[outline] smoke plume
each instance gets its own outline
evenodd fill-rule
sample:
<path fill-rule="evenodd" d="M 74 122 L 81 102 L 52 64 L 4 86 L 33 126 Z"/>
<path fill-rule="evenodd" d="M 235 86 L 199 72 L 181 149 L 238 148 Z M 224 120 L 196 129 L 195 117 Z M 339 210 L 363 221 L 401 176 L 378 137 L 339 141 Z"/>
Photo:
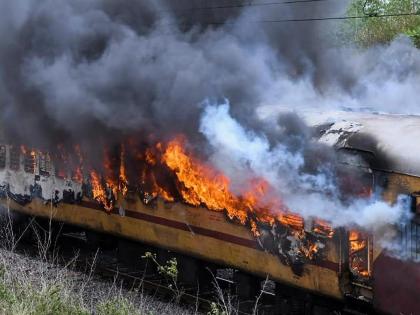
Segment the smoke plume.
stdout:
<path fill-rule="evenodd" d="M 184 8 L 203 6 L 201 1 L 170 1 L 44 0 L 1 1 L 0 42 L 0 94 L 1 122 L 6 136 L 14 141 L 45 147 L 78 143 L 93 152 L 104 143 L 115 144 L 128 135 L 165 139 L 184 133 L 192 144 L 210 155 L 210 162 L 233 178 L 234 188 L 240 190 L 241 182 L 252 174 L 266 178 L 281 194 L 289 207 L 306 216 L 321 216 L 337 225 L 360 224 L 369 227 L 396 222 L 401 217 L 404 206 L 390 206 L 373 198 L 366 201 L 355 200 L 346 204 L 340 201 L 337 185 L 336 156 L 332 149 L 314 143 L 310 129 L 298 116 L 300 110 L 307 108 L 322 110 L 340 109 L 419 114 L 420 108 L 417 103 L 416 88 L 420 83 L 420 54 L 407 38 L 398 38 L 390 44 L 361 51 L 353 47 L 337 47 L 330 29 L 339 28 L 336 22 L 268 23 L 273 20 L 341 15 L 345 13 L 346 1 L 272 6 L 227 8 L 222 10 L 189 10 Z M 296 113 L 277 118 L 278 110 L 285 108 Z M 258 113 L 262 108 L 266 116 L 276 116 L 269 121 L 262 120 Z M 217 5 L 222 6 L 233 2 L 221 1 Z"/>

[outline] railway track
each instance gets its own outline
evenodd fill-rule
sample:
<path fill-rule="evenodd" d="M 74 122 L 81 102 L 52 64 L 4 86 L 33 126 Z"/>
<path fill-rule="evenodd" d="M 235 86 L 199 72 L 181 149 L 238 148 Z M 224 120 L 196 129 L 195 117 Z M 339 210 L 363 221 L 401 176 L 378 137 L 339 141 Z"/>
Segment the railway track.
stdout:
<path fill-rule="evenodd" d="M 238 271 L 221 266 L 201 266 L 213 272 L 204 285 L 197 281 L 197 285 L 182 281 L 182 276 L 175 289 L 173 281 L 158 271 L 154 262 L 145 259 L 139 260 L 146 247 L 151 252 L 161 253 L 162 249 L 148 246 L 106 235 L 101 235 L 80 229 L 55 223 L 51 226 L 48 221 L 36 219 L 36 225 L 37 233 L 50 233 L 51 245 L 48 252 L 57 258 L 57 263 L 65 265 L 72 260 L 76 270 L 83 272 L 92 272 L 98 277 L 106 281 L 117 282 L 128 289 L 141 288 L 142 292 L 156 296 L 161 300 L 170 302 L 175 300 L 182 305 L 194 308 L 201 313 L 206 313 L 210 311 L 212 306 L 224 300 L 226 307 L 234 309 L 236 314 L 259 314 L 263 315 L 282 314 L 305 314 L 327 315 L 334 314 L 339 315 L 351 314 L 366 315 L 371 313 L 347 307 L 335 301 L 303 293 L 292 288 L 281 286 L 280 291 L 287 293 L 279 297 L 279 286 L 267 280 L 256 290 L 252 296 L 244 296 L 240 294 L 242 287 L 241 277 L 234 277 L 238 274 L 247 277 Z M 18 245 L 17 250 L 30 255 L 37 255 L 38 247 L 32 236 L 27 234 Z M 176 253 L 165 251 L 164 257 L 176 256 L 183 264 L 183 258 Z M 138 247 L 138 252 L 131 250 L 133 245 Z M 28 234 L 34 233 L 26 229 Z M 301 297 L 296 300 L 295 295 Z"/>

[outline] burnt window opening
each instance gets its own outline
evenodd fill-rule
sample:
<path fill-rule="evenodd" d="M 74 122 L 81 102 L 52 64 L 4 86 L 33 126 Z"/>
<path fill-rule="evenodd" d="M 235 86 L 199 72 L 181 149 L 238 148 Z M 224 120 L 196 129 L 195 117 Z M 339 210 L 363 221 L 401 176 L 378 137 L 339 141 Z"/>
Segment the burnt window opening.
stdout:
<path fill-rule="evenodd" d="M 375 155 L 371 152 L 352 148 L 340 148 L 338 151 L 338 161 L 342 164 L 364 169 L 367 171 L 369 170 L 375 159 Z"/>
<path fill-rule="evenodd" d="M 2 169 L 6 167 L 6 146 L 4 145 L 0 145 L 0 168 Z"/>
<path fill-rule="evenodd" d="M 343 148 L 338 151 L 338 160 L 341 165 L 338 171 L 338 186 L 344 200 L 355 197 L 364 198 L 370 197 L 373 192 L 375 182 L 374 174 L 370 167 L 370 162 L 374 157 L 371 153 L 353 149 Z"/>
<path fill-rule="evenodd" d="M 419 217 L 420 217 L 420 193 L 415 193 L 411 195 L 411 209 L 412 213 Z"/>
<path fill-rule="evenodd" d="M 28 173 L 34 174 L 35 172 L 36 155 L 34 151 L 24 152 L 24 170 L 27 174 Z"/>
<path fill-rule="evenodd" d="M 351 230 L 348 237 L 349 243 L 349 267 L 355 281 L 360 282 L 364 282 L 369 280 L 371 276 L 372 266 L 371 267 L 372 261 L 373 249 L 372 238 L 368 234 L 355 230 Z"/>
<path fill-rule="evenodd" d="M 400 237 L 400 245 L 396 254 L 401 257 L 415 261 L 420 261 L 420 221 L 416 216 L 412 221 L 405 224 L 401 225 L 399 229 Z"/>
<path fill-rule="evenodd" d="M 68 170 L 67 163 L 65 159 L 61 159 L 57 157 L 55 157 L 54 160 L 54 164 L 55 176 L 59 178 L 63 179 L 68 177 L 67 170 Z"/>
<path fill-rule="evenodd" d="M 50 156 L 47 154 L 43 154 L 41 153 L 39 157 L 39 171 L 40 175 L 45 176 L 49 176 L 51 172 L 51 163 Z"/>
<path fill-rule="evenodd" d="M 20 148 L 12 146 L 10 148 L 10 166 L 9 166 L 11 170 L 18 171 L 20 168 Z"/>

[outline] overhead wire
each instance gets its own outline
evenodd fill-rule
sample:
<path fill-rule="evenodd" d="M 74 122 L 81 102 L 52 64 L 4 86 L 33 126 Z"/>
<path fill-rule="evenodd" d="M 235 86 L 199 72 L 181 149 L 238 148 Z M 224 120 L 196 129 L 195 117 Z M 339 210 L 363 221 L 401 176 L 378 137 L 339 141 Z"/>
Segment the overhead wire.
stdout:
<path fill-rule="evenodd" d="M 364 15 L 341 16 L 314 17 L 273 19 L 248 21 L 248 23 L 262 24 L 269 23 L 279 23 L 302 22 L 330 21 L 333 20 L 351 20 L 358 19 L 379 18 L 396 17 L 419 16 L 420 12 L 395 13 L 385 14 L 374 14 L 366 12 L 366 7 L 369 0 L 365 0 L 363 7 L 363 11 Z M 185 11 L 208 10 L 221 9 L 240 8 L 247 7 L 268 6 L 292 4 L 306 4 L 311 3 L 332 1 L 334 0 L 287 0 L 280 2 L 276 1 L 266 2 L 255 2 L 251 1 L 246 3 L 226 5 L 197 7 L 162 10 L 156 12 L 169 11 Z M 229 21 L 209 21 L 207 22 L 203 22 L 204 25 L 226 25 L 235 24 L 235 22 Z M 164 25 L 174 25 L 174 24 L 187 26 L 196 24 L 195 23 L 178 21 L 178 23 L 169 23 Z"/>
<path fill-rule="evenodd" d="M 367 19 L 373 18 L 378 19 L 384 18 L 397 17 L 420 16 L 420 11 L 413 12 L 382 14 L 370 14 L 347 16 L 337 16 L 293 18 L 274 19 L 260 20 L 251 20 L 246 23 L 262 24 L 279 23 L 309 22 L 325 21 L 344 20 Z M 243 7 L 254 6 L 277 5 L 287 4 L 325 2 L 334 0 L 287 0 L 280 2 L 263 2 L 259 3 L 253 2 L 235 5 L 218 6 L 200 7 L 190 8 L 181 10 L 205 10 L 227 8 Z M 208 21 L 201 24 L 204 25 L 213 25 L 217 26 L 224 25 L 235 25 L 235 21 Z M 186 26 L 194 26 L 198 23 L 179 21 L 175 23 L 160 24 L 163 26 L 177 25 Z M 368 0 L 366 1 L 363 7 L 365 13 L 365 10 Z"/>
<path fill-rule="evenodd" d="M 307 22 L 316 21 L 339 20 L 362 19 L 377 18 L 398 17 L 415 16 L 419 16 L 420 13 L 399 13 L 397 14 L 386 14 L 378 15 L 346 16 L 336 16 L 324 17 L 302 18 L 297 18 L 269 20 L 261 20 L 247 21 L 250 23 L 274 23 L 297 22 Z M 234 22 L 208 22 L 204 24 L 212 25 L 235 24 Z"/>
<path fill-rule="evenodd" d="M 392 17 L 420 16 L 420 12 L 409 12 L 405 13 L 401 13 L 379 14 L 357 15 L 349 16 L 334 16 L 320 17 L 298 18 L 292 18 L 259 20 L 252 20 L 246 22 L 248 23 L 262 24 L 269 23 L 276 23 L 299 22 L 307 22 L 337 20 L 343 20 L 366 19 L 374 18 L 376 19 Z M 210 21 L 206 22 L 203 22 L 203 24 L 208 25 L 226 25 L 235 24 L 235 22 L 227 21 L 220 22 L 216 21 Z M 183 25 L 189 24 L 188 22 L 184 23 L 182 22 L 177 23 Z"/>
<path fill-rule="evenodd" d="M 170 11 L 172 12 L 189 11 L 212 10 L 237 8 L 250 7 L 274 6 L 279 5 L 302 4 L 332 1 L 334 0 L 286 0 L 286 1 L 256 2 L 252 2 L 252 1 L 244 3 L 233 4 L 229 4 L 210 6 L 184 8 L 180 8 L 166 9 L 155 11 L 158 12 L 166 12 Z"/>

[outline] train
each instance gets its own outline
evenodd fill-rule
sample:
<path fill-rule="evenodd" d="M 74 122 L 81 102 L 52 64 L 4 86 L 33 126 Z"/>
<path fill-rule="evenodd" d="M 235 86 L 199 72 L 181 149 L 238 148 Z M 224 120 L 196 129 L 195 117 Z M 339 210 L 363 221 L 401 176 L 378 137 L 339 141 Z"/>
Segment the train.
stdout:
<path fill-rule="evenodd" d="M 412 218 L 406 223 L 389 226 L 405 251 L 404 259 L 388 254 L 372 234 L 354 229 L 339 228 L 333 229 L 320 219 L 304 220 L 292 214 L 285 215 L 283 221 L 275 225 L 260 224 L 258 233 L 253 233 L 249 226 L 235 222 L 222 211 L 211 211 L 202 205 L 190 205 L 183 202 L 166 200 L 158 196 L 151 196 L 130 186 L 126 187 L 125 193 L 108 191 L 106 198 L 110 203 L 99 202 L 92 194 L 92 186 L 88 179 L 76 180 L 72 177 L 60 175 L 51 158 L 44 152 L 23 149 L 19 146 L 3 143 L 0 147 L 0 200 L 3 207 L 27 215 L 46 218 L 98 232 L 108 234 L 182 254 L 193 259 L 241 271 L 245 275 L 242 290 L 252 290 L 256 285 L 254 280 L 268 278 L 283 286 L 341 301 L 350 299 L 360 301 L 381 314 L 420 314 L 420 185 L 420 161 L 416 139 L 420 134 L 420 117 L 367 114 L 325 121 L 312 119 L 312 124 L 318 133 L 320 142 L 333 146 L 339 154 L 341 166 L 361 174 L 363 188 L 380 191 L 383 199 L 393 204 L 401 194 L 410 199 Z M 192 263 L 188 267 L 188 276 L 193 277 L 200 271 Z"/>

